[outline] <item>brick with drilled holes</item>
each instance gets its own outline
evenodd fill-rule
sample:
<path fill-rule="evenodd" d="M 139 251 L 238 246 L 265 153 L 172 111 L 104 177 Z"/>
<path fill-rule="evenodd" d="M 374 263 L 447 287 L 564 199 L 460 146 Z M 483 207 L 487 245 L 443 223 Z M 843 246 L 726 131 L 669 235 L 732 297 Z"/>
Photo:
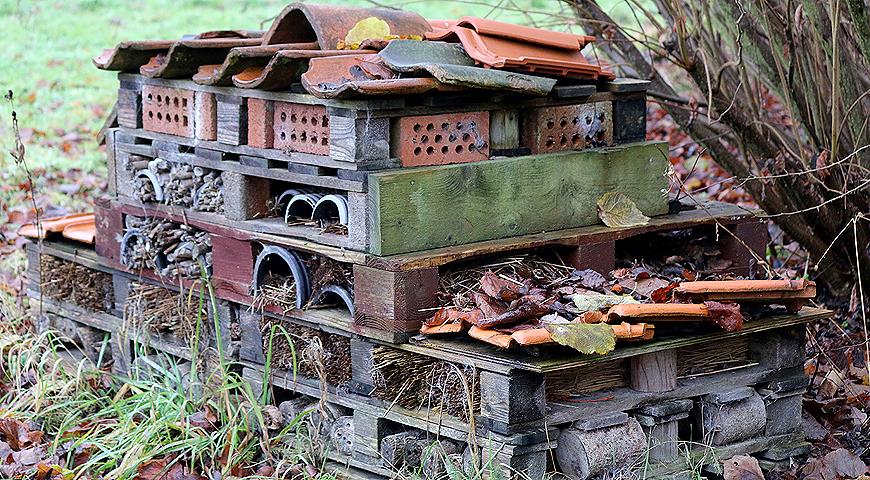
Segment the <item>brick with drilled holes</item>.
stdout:
<path fill-rule="evenodd" d="M 275 102 L 274 111 L 274 148 L 297 152 L 324 155 L 329 155 L 329 117 L 324 106 L 296 104 L 285 102 Z"/>
<path fill-rule="evenodd" d="M 489 159 L 490 142 L 489 112 L 469 112 L 462 113 L 407 117 L 403 117 L 398 120 L 398 128 L 393 130 L 393 142 L 394 154 L 398 156 L 403 166 L 417 166 L 450 164 L 471 162 Z"/>
<path fill-rule="evenodd" d="M 531 109 L 524 111 L 521 126 L 522 146 L 529 148 L 533 154 L 582 149 L 609 145 L 613 143 L 612 103 L 608 102 Z"/>
<path fill-rule="evenodd" d="M 143 129 L 150 131 L 192 138 L 194 134 L 193 110 L 194 106 L 194 92 L 189 90 L 149 85 L 144 85 L 142 95 L 142 105 Z"/>

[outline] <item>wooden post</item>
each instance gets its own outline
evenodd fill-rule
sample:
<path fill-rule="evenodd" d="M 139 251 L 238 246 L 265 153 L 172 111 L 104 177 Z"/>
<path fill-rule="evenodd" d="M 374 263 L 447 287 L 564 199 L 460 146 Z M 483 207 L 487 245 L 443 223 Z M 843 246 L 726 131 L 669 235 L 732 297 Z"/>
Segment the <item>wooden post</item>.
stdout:
<path fill-rule="evenodd" d="M 579 246 L 568 251 L 561 256 L 568 264 L 578 270 L 582 270 L 591 269 L 604 275 L 608 274 L 615 269 L 615 241 L 604 242 Z"/>
<path fill-rule="evenodd" d="M 219 95 L 216 96 L 217 102 L 217 141 L 224 144 L 237 146 L 246 144 L 248 131 L 247 120 L 247 109 L 246 98 L 229 95 Z"/>
<path fill-rule="evenodd" d="M 677 385 L 677 371 L 676 350 L 672 349 L 631 357 L 630 385 L 632 389 L 642 392 L 663 392 L 675 389 Z"/>
<path fill-rule="evenodd" d="M 418 331 L 422 321 L 435 313 L 429 310 L 420 311 L 434 306 L 438 287 L 438 268 L 429 268 L 400 272 L 393 272 L 360 265 L 354 265 L 355 324 L 390 332 L 406 333 Z"/>
<path fill-rule="evenodd" d="M 729 271 L 739 276 L 749 276 L 755 271 L 759 262 L 756 257 L 764 259 L 769 238 L 766 221 L 742 223 L 730 228 L 731 233 L 721 231 L 719 243 L 723 259 L 730 260 L 733 264 Z"/>
<path fill-rule="evenodd" d="M 502 435 L 510 435 L 543 426 L 543 421 L 546 414 L 546 399 L 543 374 L 514 370 L 508 375 L 491 372 L 480 372 L 481 422 L 489 430 Z"/>

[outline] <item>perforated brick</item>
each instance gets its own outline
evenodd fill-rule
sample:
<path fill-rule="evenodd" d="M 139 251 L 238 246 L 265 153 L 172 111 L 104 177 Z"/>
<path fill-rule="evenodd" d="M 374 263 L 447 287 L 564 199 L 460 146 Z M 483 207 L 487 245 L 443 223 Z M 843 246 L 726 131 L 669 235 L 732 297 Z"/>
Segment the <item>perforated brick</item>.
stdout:
<path fill-rule="evenodd" d="M 530 149 L 532 153 L 544 153 L 571 150 L 578 150 L 609 145 L 613 144 L 613 122 L 612 105 L 609 101 L 596 103 L 531 109 L 525 111 L 521 122 L 522 138 L 522 145 Z"/>
<path fill-rule="evenodd" d="M 144 85 L 142 95 L 142 123 L 145 130 L 186 137 L 194 137 L 194 91 L 149 85 Z"/>
<path fill-rule="evenodd" d="M 325 155 L 329 155 L 329 117 L 324 106 L 298 104 L 283 102 L 276 102 L 274 108 L 274 148 L 298 152 Z"/>
<path fill-rule="evenodd" d="M 415 166 L 463 163 L 484 160 L 489 158 L 490 141 L 489 112 L 471 112 L 463 113 L 408 117 L 401 117 L 393 136 L 393 146 L 403 166 Z"/>

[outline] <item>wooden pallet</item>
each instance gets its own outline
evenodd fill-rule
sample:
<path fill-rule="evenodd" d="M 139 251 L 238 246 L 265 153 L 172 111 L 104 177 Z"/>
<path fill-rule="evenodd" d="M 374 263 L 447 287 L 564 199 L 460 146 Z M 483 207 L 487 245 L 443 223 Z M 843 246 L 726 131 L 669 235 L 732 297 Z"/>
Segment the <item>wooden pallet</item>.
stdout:
<path fill-rule="evenodd" d="M 221 173 L 223 180 L 224 213 L 211 215 L 225 222 L 242 222 L 239 228 L 299 238 L 382 256 L 590 225 L 598 222 L 595 202 L 606 191 L 619 191 L 629 196 L 647 216 L 667 214 L 668 206 L 660 191 L 667 188 L 667 158 L 659 143 L 639 143 L 601 149 L 540 154 L 466 164 L 411 168 L 369 173 L 326 166 L 274 168 L 268 158 L 252 162 L 252 156 L 218 150 L 217 146 L 175 140 L 172 136 L 140 130 L 123 129 L 111 133 L 113 188 L 121 202 L 138 201 L 133 189 L 133 178 L 140 172 L 132 168 L 156 157 L 174 163 L 206 168 Z M 337 194 L 346 198 L 348 235 L 322 234 L 317 227 L 287 226 L 283 217 L 268 213 L 282 193 L 290 189 L 313 189 L 323 194 Z"/>
<path fill-rule="evenodd" d="M 120 245 L 118 241 L 124 234 L 124 215 L 162 218 L 196 227 L 211 234 L 214 259 L 212 278 L 219 298 L 249 305 L 252 301 L 251 288 L 257 256 L 267 246 L 324 257 L 353 265 L 354 324 L 353 331 L 384 339 L 402 341 L 419 330 L 421 322 L 431 315 L 439 282 L 439 271 L 459 262 L 517 252 L 529 252 L 538 249 L 552 249 L 560 253 L 568 264 L 580 269 L 591 268 L 606 273 L 613 269 L 616 241 L 643 234 L 711 226 L 730 230 L 733 234 L 720 231 L 720 250 L 736 266 L 735 273 L 747 275 L 757 255 L 763 255 L 766 242 L 766 226 L 741 207 L 718 203 L 706 203 L 693 210 L 653 218 L 647 226 L 624 228 L 610 228 L 600 225 L 436 249 L 416 253 L 381 257 L 304 240 L 235 228 L 229 222 L 212 222 L 214 216 L 207 214 L 190 214 L 169 208 L 113 202 L 103 202 L 97 205 L 98 231 L 96 253 L 114 268 L 125 270 L 119 259 Z M 130 272 L 163 282 L 153 271 Z"/>
<path fill-rule="evenodd" d="M 251 156 L 304 163 L 339 161 L 369 170 L 407 164 L 408 158 L 401 153 L 413 151 L 401 143 L 413 137 L 412 132 L 400 131 L 402 120 L 440 124 L 442 120 L 468 117 L 483 127 L 479 133 L 485 140 L 486 150 L 482 156 L 575 149 L 590 143 L 615 145 L 643 140 L 645 132 L 645 90 L 649 82 L 622 80 L 596 85 L 559 86 L 550 96 L 537 98 L 501 92 L 426 95 L 415 97 L 387 97 L 356 100 L 323 100 L 304 93 L 276 92 L 199 85 L 191 81 L 147 78 L 138 75 L 120 74 L 118 118 L 121 126 L 135 129 L 144 126 L 152 131 L 167 132 L 205 142 L 217 142 L 230 148 L 240 147 Z M 308 144 L 284 137 L 281 124 L 293 113 L 315 120 L 314 124 L 294 123 L 293 128 L 313 136 Z M 443 161 L 438 151 L 428 161 L 424 146 L 409 163 L 414 165 Z M 154 103 L 162 94 L 186 101 L 181 107 Z M 438 145 L 449 146 L 453 156 L 468 154 L 451 150 L 463 140 L 450 137 Z M 571 138 L 574 130 L 583 132 L 591 139 Z M 542 117 L 554 112 L 565 113 L 552 119 Z M 183 117 L 172 120 L 172 112 Z M 279 148 L 289 143 L 290 149 Z"/>

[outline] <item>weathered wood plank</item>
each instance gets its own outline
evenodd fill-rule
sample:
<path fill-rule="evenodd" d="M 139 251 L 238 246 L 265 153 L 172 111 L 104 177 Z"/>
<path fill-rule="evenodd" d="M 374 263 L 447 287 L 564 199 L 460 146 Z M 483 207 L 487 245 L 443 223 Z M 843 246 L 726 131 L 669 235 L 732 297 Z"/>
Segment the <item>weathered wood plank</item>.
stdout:
<path fill-rule="evenodd" d="M 371 250 L 374 255 L 390 255 L 534 233 L 598 224 L 596 200 L 607 191 L 618 191 L 627 195 L 648 216 L 662 215 L 668 212 L 667 198 L 662 195 L 669 185 L 664 174 L 669 164 L 664 144 L 650 142 L 620 147 L 502 159 L 474 163 L 407 169 L 371 174 L 369 178 L 369 221 Z"/>

